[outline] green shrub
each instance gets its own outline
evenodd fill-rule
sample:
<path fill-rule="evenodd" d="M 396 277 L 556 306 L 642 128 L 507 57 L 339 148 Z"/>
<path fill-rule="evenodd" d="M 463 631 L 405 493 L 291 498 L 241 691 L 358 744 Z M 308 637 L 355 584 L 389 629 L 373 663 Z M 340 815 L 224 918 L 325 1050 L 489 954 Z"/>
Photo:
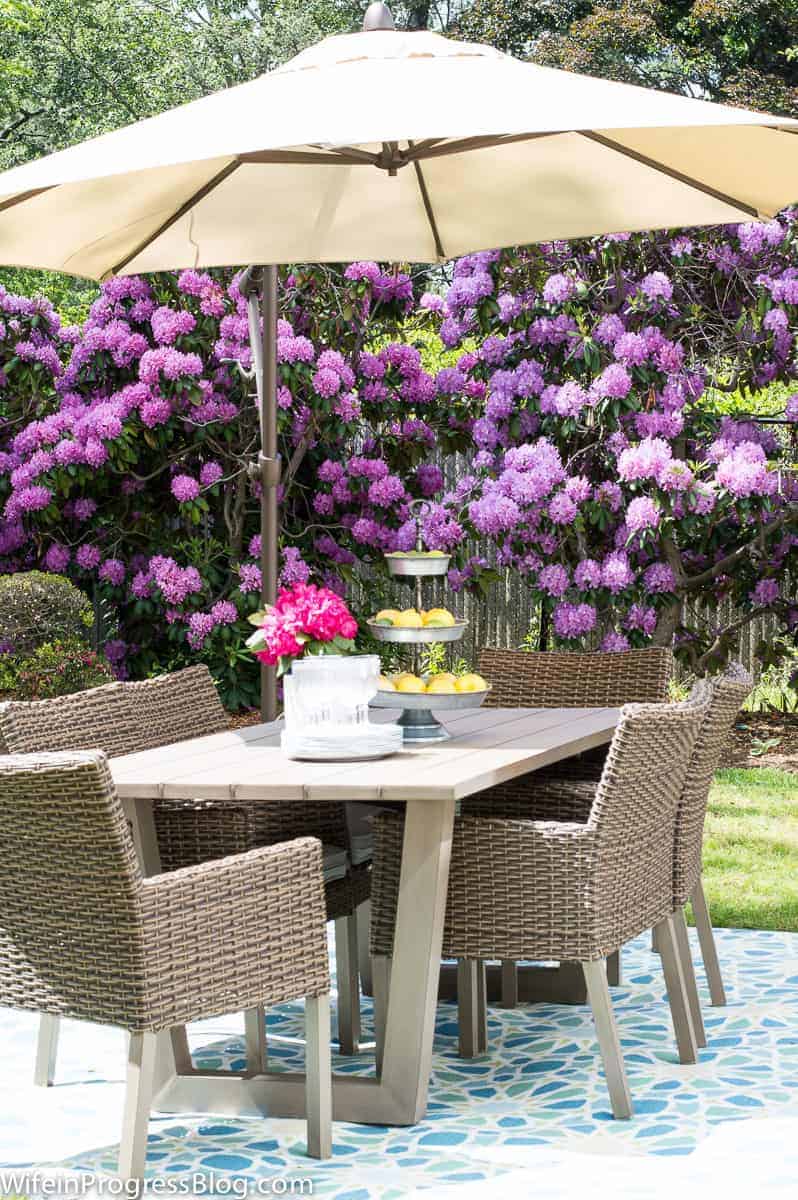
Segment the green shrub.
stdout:
<path fill-rule="evenodd" d="M 798 650 L 793 649 L 784 639 L 777 639 L 786 647 L 787 655 L 783 661 L 765 670 L 758 683 L 745 702 L 744 708 L 750 712 L 798 713 Z"/>
<path fill-rule="evenodd" d="M 93 610 L 88 597 L 63 576 L 35 571 L 0 577 L 0 648 L 19 657 L 30 653 L 38 647 L 55 640 L 68 640 L 88 643 L 93 620 Z"/>
<path fill-rule="evenodd" d="M 0 700 L 5 699 L 13 699 L 16 691 L 17 683 L 17 675 L 18 661 L 12 654 L 0 654 Z"/>
<path fill-rule="evenodd" d="M 16 666 L 16 699 L 36 700 L 65 695 L 114 681 L 113 671 L 108 661 L 75 638 L 49 642 L 36 648 L 30 656 L 18 660 Z"/>

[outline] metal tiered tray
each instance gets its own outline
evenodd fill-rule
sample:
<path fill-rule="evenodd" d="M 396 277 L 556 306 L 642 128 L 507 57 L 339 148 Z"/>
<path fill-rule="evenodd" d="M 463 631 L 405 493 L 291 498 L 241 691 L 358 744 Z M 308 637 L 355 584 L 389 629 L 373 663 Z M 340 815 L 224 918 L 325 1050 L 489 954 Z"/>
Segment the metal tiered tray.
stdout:
<path fill-rule="evenodd" d="M 448 739 L 450 735 L 433 714 L 439 711 L 474 709 L 480 707 L 491 689 L 475 692 L 467 692 L 446 694 L 379 691 L 369 704 L 374 708 L 403 709 L 397 724 L 404 730 L 404 743 L 415 743 Z"/>
<path fill-rule="evenodd" d="M 439 693 L 379 691 L 370 703 L 375 708 L 402 709 L 397 724 L 403 728 L 404 743 L 421 743 L 449 738 L 449 734 L 435 716 L 436 712 L 477 708 L 482 705 L 489 689 L 476 692 Z M 451 555 L 424 553 L 421 533 L 420 516 L 416 515 L 417 533 L 416 552 L 391 552 L 384 556 L 389 573 L 395 577 L 403 577 L 415 583 L 415 609 L 422 611 L 422 581 L 427 578 L 441 578 L 447 574 Z M 424 644 L 457 642 L 462 638 L 468 626 L 468 621 L 457 620 L 451 626 L 396 626 L 379 624 L 372 620 L 367 622 L 367 629 L 377 641 L 418 647 Z M 418 674 L 419 656 L 417 651 L 414 656 L 415 673 Z M 410 505 L 417 509 L 427 501 L 419 500 Z"/>
<path fill-rule="evenodd" d="M 464 621 L 458 621 L 452 626 L 433 627 L 429 626 L 403 627 L 381 625 L 369 620 L 367 626 L 370 633 L 376 640 L 384 642 L 411 644 L 417 644 L 439 642 L 452 642 L 459 641 L 463 636 L 467 627 L 468 623 Z"/>
<path fill-rule="evenodd" d="M 390 575 L 400 577 L 439 577 L 445 575 L 449 569 L 450 555 L 432 556 L 425 554 L 402 552 L 392 552 L 384 555 Z"/>

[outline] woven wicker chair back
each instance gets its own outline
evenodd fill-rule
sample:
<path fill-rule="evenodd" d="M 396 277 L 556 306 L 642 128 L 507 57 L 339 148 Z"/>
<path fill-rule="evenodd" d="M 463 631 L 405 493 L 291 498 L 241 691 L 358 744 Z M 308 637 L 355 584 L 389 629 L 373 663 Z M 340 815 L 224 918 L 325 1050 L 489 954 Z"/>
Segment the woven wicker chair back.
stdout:
<path fill-rule="evenodd" d="M 207 665 L 198 665 L 151 679 L 124 685 L 130 700 L 138 733 L 138 749 L 143 750 L 222 731 L 229 727 L 229 721 Z"/>
<path fill-rule="evenodd" d="M 694 747 L 676 819 L 674 863 L 674 910 L 685 904 L 701 876 L 703 834 L 708 798 L 712 780 L 740 709 L 753 684 L 753 679 L 740 664 L 733 663 L 711 683 L 711 702 Z"/>
<path fill-rule="evenodd" d="M 8 753 L 19 754 L 77 750 L 100 749 L 110 756 L 134 752 L 141 748 L 133 710 L 124 684 L 113 683 L 73 694 L 40 701 L 6 703 L 0 707 L 0 733 Z"/>
<path fill-rule="evenodd" d="M 238 853 L 254 847 L 270 845 L 312 835 L 326 844 L 348 845 L 344 805 L 310 801 L 275 804 L 241 801 L 203 805 L 194 801 L 159 801 L 155 807 L 155 821 L 162 867 L 168 871 Z M 137 749 L 147 749 L 226 730 L 230 724 L 207 666 L 202 664 L 166 675 L 124 685 L 132 701 L 138 741 Z"/>
<path fill-rule="evenodd" d="M 682 705 L 625 705 L 606 760 L 587 823 L 596 831 L 597 866 L 592 878 L 597 907 L 603 911 L 603 942 L 620 945 L 631 936 L 630 929 L 641 921 L 654 923 L 671 910 L 674 835 L 677 811 L 697 736 L 710 704 L 711 690 L 705 683 Z M 644 897 L 650 910 L 637 904 Z"/>
<path fill-rule="evenodd" d="M 491 690 L 484 703 L 494 707 L 618 707 L 626 703 L 656 703 L 668 700 L 668 685 L 673 669 L 673 658 L 670 649 L 650 648 L 614 653 L 552 652 L 530 652 L 484 648 L 479 655 L 479 672 L 491 682 Z"/>
<path fill-rule="evenodd" d="M 91 752 L 3 757 L 0 765 L 0 1004 L 69 1016 L 90 1021 L 128 1025 L 132 1014 L 141 1012 L 144 994 L 144 956 L 140 893 L 141 879 L 131 836 L 103 754 Z"/>

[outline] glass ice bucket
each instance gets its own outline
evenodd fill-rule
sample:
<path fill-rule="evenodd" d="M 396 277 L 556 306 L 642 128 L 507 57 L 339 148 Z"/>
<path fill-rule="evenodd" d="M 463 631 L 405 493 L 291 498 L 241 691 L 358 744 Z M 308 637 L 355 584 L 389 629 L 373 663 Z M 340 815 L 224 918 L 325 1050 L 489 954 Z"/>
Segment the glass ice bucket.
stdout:
<path fill-rule="evenodd" d="M 291 671 L 283 680 L 285 729 L 292 739 L 310 736 L 353 736 L 369 727 L 368 706 L 378 689 L 380 661 L 377 655 L 333 656 L 307 656 L 294 662 Z"/>

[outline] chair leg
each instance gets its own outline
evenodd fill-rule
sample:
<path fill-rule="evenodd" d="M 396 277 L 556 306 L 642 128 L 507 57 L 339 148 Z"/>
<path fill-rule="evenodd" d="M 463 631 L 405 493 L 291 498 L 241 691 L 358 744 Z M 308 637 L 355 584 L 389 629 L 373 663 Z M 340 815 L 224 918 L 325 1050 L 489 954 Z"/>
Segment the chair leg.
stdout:
<path fill-rule="evenodd" d="M 487 1053 L 488 1045 L 487 1010 L 487 976 L 486 963 L 483 959 L 477 963 L 477 1048 L 479 1053 L 483 1054 Z"/>
<path fill-rule="evenodd" d="M 701 1048 L 706 1046 L 706 1036 L 686 922 L 683 908 L 679 908 L 673 915 L 674 930 L 676 937 L 677 949 L 681 965 L 697 1047 Z"/>
<path fill-rule="evenodd" d="M 376 1071 L 378 1078 L 381 1074 L 383 1056 L 392 960 L 388 957 L 379 956 L 372 959 L 373 982 L 373 999 L 374 1011 Z"/>
<path fill-rule="evenodd" d="M 659 953 L 659 945 L 657 935 L 657 931 L 655 927 L 651 931 L 651 949 L 653 953 Z"/>
<path fill-rule="evenodd" d="M 501 1007 L 505 1009 L 512 1009 L 518 1006 L 518 975 L 517 964 L 512 960 L 501 960 Z"/>
<path fill-rule="evenodd" d="M 710 916 L 702 881 L 699 879 L 690 896 L 704 967 L 709 988 L 711 1004 L 715 1006 L 725 1006 L 727 1002 Z"/>
<path fill-rule="evenodd" d="M 668 1000 L 679 1054 L 680 1063 L 693 1064 L 697 1062 L 697 1044 L 678 950 L 673 917 L 667 917 L 657 925 L 659 947 Z"/>
<path fill-rule="evenodd" d="M 56 1015 L 45 1013 L 40 1015 L 34 1075 L 34 1085 L 42 1087 L 47 1087 L 53 1084 L 56 1064 L 58 1041 L 60 1029 L 60 1018 Z"/>
<path fill-rule="evenodd" d="M 261 1005 L 252 1009 L 246 1010 L 244 1015 L 245 1025 L 245 1040 L 247 1067 L 249 1071 L 262 1074 L 267 1070 L 268 1053 L 265 1022 L 266 1018 L 265 1010 Z"/>
<path fill-rule="evenodd" d="M 613 1114 L 616 1119 L 629 1119 L 634 1112 L 608 986 L 606 960 L 601 959 L 581 964 L 593 1017 Z"/>
<path fill-rule="evenodd" d="M 622 972 L 621 953 L 620 949 L 607 956 L 607 966 L 608 984 L 612 987 L 622 985 Z"/>
<path fill-rule="evenodd" d="M 355 916 L 357 929 L 358 951 L 358 969 L 360 980 L 361 994 L 368 996 L 373 996 L 373 981 L 370 950 L 370 936 L 371 904 L 370 900 L 366 900 L 357 908 Z"/>
<path fill-rule="evenodd" d="M 338 997 L 337 1004 L 339 1049 L 342 1055 L 353 1055 L 359 1053 L 360 1029 L 360 1004 L 359 995 L 357 919 L 353 915 L 335 919 L 336 977 Z"/>
<path fill-rule="evenodd" d="M 127 1076 L 122 1132 L 118 1164 L 119 1175 L 124 1180 L 144 1180 L 148 1125 L 153 1091 L 156 1045 L 156 1033 L 131 1033 L 129 1046 Z"/>
<path fill-rule="evenodd" d="M 485 968 L 484 961 L 459 959 L 457 965 L 458 1029 L 459 1040 L 458 1051 L 461 1058 L 473 1058 L 486 1051 L 487 1045 Z"/>
<path fill-rule="evenodd" d="M 309 1156 L 318 1159 L 328 1159 L 332 1153 L 332 1079 L 330 1037 L 330 1002 L 329 993 L 321 996 L 306 998 L 305 1007 L 306 1037 L 306 1094 L 307 1150 Z"/>

